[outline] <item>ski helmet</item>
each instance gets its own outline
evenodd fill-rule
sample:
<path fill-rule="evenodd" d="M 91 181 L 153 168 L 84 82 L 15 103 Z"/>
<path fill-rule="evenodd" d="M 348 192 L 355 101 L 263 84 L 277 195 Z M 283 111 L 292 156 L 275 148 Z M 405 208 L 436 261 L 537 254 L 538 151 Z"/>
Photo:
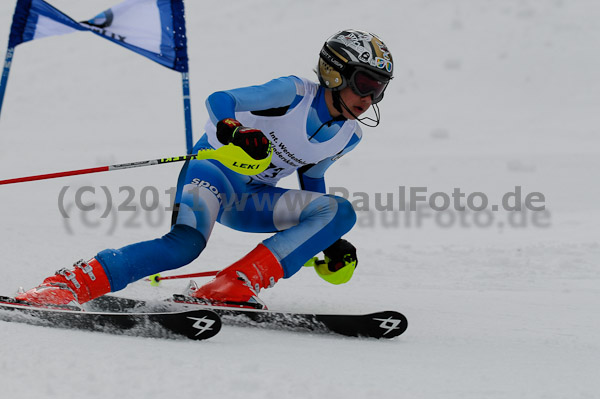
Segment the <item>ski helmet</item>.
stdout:
<path fill-rule="evenodd" d="M 393 77 L 393 59 L 387 47 L 380 38 L 373 34 L 364 31 L 349 29 L 338 32 L 330 37 L 321 49 L 317 71 L 320 84 L 334 91 L 338 91 L 350 86 L 354 92 L 362 96 L 371 95 L 374 104 L 381 101 L 388 83 Z"/>

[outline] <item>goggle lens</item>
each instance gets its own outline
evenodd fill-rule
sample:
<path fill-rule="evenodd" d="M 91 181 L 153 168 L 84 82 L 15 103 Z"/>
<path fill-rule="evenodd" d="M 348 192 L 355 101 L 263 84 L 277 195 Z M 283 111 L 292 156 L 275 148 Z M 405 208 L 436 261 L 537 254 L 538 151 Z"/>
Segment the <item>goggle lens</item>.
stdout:
<path fill-rule="evenodd" d="M 373 99 L 376 100 L 381 98 L 387 86 L 389 81 L 385 80 L 385 81 L 377 79 L 371 75 L 361 71 L 358 71 L 353 74 L 352 81 L 352 86 L 356 94 L 363 96 L 372 95 Z"/>

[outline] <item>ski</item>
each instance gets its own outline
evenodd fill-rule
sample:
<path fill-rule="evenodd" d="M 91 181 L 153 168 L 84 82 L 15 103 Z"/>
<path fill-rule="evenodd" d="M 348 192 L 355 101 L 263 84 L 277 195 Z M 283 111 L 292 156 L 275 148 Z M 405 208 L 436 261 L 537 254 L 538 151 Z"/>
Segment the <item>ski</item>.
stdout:
<path fill-rule="evenodd" d="M 228 325 L 292 331 L 301 331 L 317 333 L 334 333 L 346 336 L 377 338 L 394 338 L 405 332 L 408 326 L 406 316 L 396 311 L 383 311 L 366 314 L 330 314 L 282 312 L 267 310 L 217 306 L 204 304 L 191 297 L 175 294 L 173 298 L 162 302 L 152 302 L 112 296 L 104 296 L 86 304 L 96 310 L 106 310 L 114 312 L 127 312 L 145 309 L 194 309 L 201 307 L 213 311 L 220 316 L 223 323 Z"/>
<path fill-rule="evenodd" d="M 24 323 L 33 325 L 67 329 L 76 329 L 123 335 L 173 339 L 185 337 L 194 340 L 201 340 L 213 337 L 220 331 L 222 323 L 219 316 L 209 309 L 184 310 L 173 312 L 135 312 L 121 313 L 105 311 L 92 312 L 58 307 L 37 307 L 17 300 L 13 298 L 0 296 L 0 320 L 3 321 Z"/>

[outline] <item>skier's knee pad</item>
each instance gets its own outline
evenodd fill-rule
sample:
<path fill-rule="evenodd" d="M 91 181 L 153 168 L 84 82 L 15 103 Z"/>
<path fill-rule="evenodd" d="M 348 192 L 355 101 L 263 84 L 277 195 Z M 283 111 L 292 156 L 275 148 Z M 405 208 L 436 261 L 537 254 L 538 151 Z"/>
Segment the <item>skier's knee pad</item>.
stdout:
<path fill-rule="evenodd" d="M 299 221 L 304 221 L 310 218 L 321 220 L 323 227 L 327 229 L 329 233 L 340 237 L 351 229 L 354 225 L 357 219 L 356 214 L 350 202 L 342 197 L 331 195 L 323 195 L 312 201 L 303 211 Z"/>
<path fill-rule="evenodd" d="M 335 222 L 336 226 L 339 230 L 341 236 L 351 230 L 356 223 L 357 217 L 356 213 L 351 203 L 347 200 L 341 197 L 333 196 L 337 204 L 337 209 L 335 217 Z"/>

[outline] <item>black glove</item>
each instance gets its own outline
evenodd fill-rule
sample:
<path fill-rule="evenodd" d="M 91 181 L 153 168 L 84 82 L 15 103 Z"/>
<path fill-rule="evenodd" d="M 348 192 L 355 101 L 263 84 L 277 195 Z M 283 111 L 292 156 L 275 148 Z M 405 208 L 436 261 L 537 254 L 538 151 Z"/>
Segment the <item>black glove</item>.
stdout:
<path fill-rule="evenodd" d="M 242 126 L 240 122 L 231 118 L 221 120 L 217 124 L 217 139 L 223 144 L 227 144 L 232 143 L 237 146 L 241 147 L 244 151 L 254 159 L 258 160 L 266 158 L 269 155 L 270 143 L 261 130 Z"/>
<path fill-rule="evenodd" d="M 328 264 L 329 271 L 334 272 L 339 270 L 343 267 L 353 263 L 354 263 L 355 268 L 358 264 L 356 249 L 351 243 L 346 240 L 340 238 L 328 248 L 323 251 L 326 258 L 325 260 Z"/>

